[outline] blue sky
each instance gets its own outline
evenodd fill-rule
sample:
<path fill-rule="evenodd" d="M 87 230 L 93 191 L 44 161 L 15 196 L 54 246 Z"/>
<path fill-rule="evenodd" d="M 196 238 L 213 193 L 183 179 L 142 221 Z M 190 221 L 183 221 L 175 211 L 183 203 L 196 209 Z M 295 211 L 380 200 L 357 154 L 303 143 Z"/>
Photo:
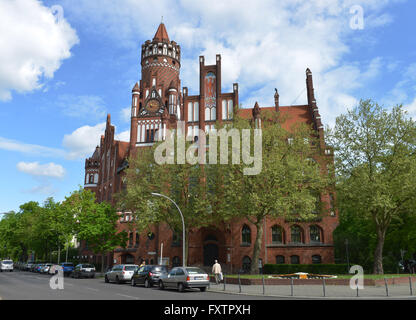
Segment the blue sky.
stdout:
<path fill-rule="evenodd" d="M 223 91 L 231 91 L 233 82 L 239 82 L 240 101 L 244 107 L 253 107 L 256 100 L 260 106 L 272 106 L 274 88 L 278 88 L 282 105 L 302 104 L 306 102 L 305 71 L 308 66 L 313 73 L 318 106 L 325 124 L 333 124 L 336 116 L 357 104 L 360 98 L 371 98 L 388 107 L 402 103 L 412 116 L 416 116 L 416 41 L 414 37 L 416 2 L 408 0 L 353 0 L 209 1 L 174 1 L 102 0 L 92 1 L 70 0 L 57 1 L 21 0 L 0 0 L 0 163 L 2 170 L 0 181 L 0 212 L 18 209 L 20 205 L 28 201 L 43 202 L 49 195 L 60 201 L 84 182 L 84 158 L 91 155 L 104 129 L 106 114 L 110 113 L 120 139 L 127 140 L 129 135 L 129 105 L 131 101 L 131 89 L 140 78 L 140 49 L 143 42 L 153 37 L 162 16 L 171 40 L 178 42 L 182 46 L 181 86 L 187 86 L 193 95 L 198 88 L 198 55 L 204 55 L 208 64 L 214 63 L 216 53 L 222 54 Z M 349 9 L 357 5 L 363 9 L 363 29 L 352 29 L 350 23 L 354 15 Z"/>

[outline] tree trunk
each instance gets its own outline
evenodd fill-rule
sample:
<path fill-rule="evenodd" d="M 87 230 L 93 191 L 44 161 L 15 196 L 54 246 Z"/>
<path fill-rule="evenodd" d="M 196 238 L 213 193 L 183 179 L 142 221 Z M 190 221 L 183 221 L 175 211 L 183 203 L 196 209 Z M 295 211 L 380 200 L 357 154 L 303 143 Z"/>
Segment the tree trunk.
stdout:
<path fill-rule="evenodd" d="M 374 264 L 373 273 L 376 274 L 384 274 L 383 265 L 383 250 L 385 238 L 386 229 L 379 226 L 377 226 L 377 245 L 375 250 L 374 259 Z"/>
<path fill-rule="evenodd" d="M 263 236 L 263 224 L 264 218 L 262 219 L 257 221 L 255 225 L 256 227 L 257 232 L 253 250 L 253 254 L 251 263 L 250 272 L 252 274 L 258 274 L 259 272 L 258 262 L 259 260 Z"/>

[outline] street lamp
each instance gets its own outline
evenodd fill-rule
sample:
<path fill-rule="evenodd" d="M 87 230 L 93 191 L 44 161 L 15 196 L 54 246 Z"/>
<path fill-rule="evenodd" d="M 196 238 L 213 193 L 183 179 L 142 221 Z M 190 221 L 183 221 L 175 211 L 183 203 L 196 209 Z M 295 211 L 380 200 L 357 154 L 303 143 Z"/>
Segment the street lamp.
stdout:
<path fill-rule="evenodd" d="M 185 261 L 185 224 L 183 215 L 180 209 L 176 203 L 170 198 L 164 195 L 157 193 L 151 193 L 152 195 L 161 197 L 165 198 L 169 200 L 175 205 L 179 212 L 181 216 L 182 222 L 183 233 L 182 237 L 183 239 L 182 243 L 183 247 L 183 267 L 185 267 L 186 266 Z"/>

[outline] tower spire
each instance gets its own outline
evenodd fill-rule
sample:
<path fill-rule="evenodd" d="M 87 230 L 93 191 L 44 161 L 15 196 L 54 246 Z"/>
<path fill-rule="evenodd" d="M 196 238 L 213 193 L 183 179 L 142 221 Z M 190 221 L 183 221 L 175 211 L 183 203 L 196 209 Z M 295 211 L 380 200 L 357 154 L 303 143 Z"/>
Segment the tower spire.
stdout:
<path fill-rule="evenodd" d="M 162 41 L 170 42 L 168 34 L 165 26 L 163 22 L 163 18 L 162 16 L 162 21 L 159 26 L 153 39 L 153 41 L 158 40 L 156 41 L 164 42 Z"/>

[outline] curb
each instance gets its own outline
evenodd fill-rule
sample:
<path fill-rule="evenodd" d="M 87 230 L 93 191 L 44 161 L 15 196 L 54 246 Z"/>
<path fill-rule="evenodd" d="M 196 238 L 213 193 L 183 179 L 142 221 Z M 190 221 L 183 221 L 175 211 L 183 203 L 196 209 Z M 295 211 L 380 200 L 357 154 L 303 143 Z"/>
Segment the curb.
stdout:
<path fill-rule="evenodd" d="M 416 299 L 416 296 L 408 296 L 386 297 L 331 297 L 323 297 L 301 296 L 279 295 L 269 295 L 271 294 L 266 295 L 254 293 L 243 293 L 211 289 L 208 289 L 209 292 L 237 295 L 251 296 L 270 297 L 283 298 L 292 299 L 297 300 L 295 299 L 314 300 L 347 300 L 345 299 L 352 300 L 395 300 L 412 299 Z"/>

